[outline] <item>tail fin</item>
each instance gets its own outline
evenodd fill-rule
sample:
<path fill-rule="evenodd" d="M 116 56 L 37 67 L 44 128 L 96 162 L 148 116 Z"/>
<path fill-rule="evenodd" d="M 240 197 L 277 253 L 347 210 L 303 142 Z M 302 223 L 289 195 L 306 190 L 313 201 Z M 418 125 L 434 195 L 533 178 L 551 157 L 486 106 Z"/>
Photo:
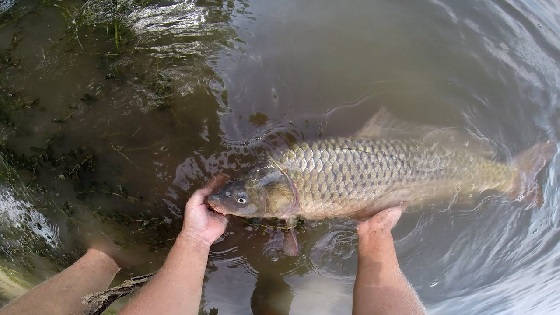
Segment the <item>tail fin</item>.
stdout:
<path fill-rule="evenodd" d="M 556 144 L 549 141 L 537 144 L 525 151 L 515 157 L 512 164 L 518 171 L 510 196 L 512 199 L 520 201 L 527 201 L 540 206 L 542 203 L 542 194 L 541 189 L 536 180 L 536 178 L 539 173 L 551 159 L 556 152 Z"/>

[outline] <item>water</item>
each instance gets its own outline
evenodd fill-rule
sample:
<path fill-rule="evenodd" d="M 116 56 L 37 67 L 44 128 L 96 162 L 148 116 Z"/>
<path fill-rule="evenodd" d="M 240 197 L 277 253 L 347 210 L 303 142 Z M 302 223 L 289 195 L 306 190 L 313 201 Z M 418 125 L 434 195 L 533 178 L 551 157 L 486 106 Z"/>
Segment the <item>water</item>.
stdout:
<path fill-rule="evenodd" d="M 283 132 L 296 141 L 330 135 L 351 135 L 383 105 L 403 120 L 463 128 L 490 139 L 505 159 L 543 139 L 557 141 L 559 112 L 560 9 L 554 1 L 419 1 L 405 3 L 400 1 L 246 1 L 41 1 L 21 0 L 2 2 L 0 21 L 0 112 L 3 168 L 0 200 L 1 266 L 23 279 L 15 289 L 0 291 L 5 301 L 71 263 L 92 239 L 110 238 L 123 247 L 123 256 L 135 263 L 120 274 L 118 280 L 158 269 L 180 228 L 182 206 L 190 194 L 216 172 L 247 170 L 265 135 Z M 397 252 L 403 270 L 431 313 L 553 313 L 560 308 L 560 299 L 555 289 L 560 282 L 558 238 L 558 160 L 556 156 L 542 175 L 544 205 L 533 209 L 490 193 L 470 207 L 438 208 L 404 216 L 395 230 Z M 305 223 L 298 233 L 302 249 L 300 257 L 286 257 L 279 253 L 277 233 L 256 223 L 233 218 L 223 238 L 212 248 L 201 311 L 223 314 L 285 313 L 349 314 L 356 262 L 354 223 L 344 220 Z"/>

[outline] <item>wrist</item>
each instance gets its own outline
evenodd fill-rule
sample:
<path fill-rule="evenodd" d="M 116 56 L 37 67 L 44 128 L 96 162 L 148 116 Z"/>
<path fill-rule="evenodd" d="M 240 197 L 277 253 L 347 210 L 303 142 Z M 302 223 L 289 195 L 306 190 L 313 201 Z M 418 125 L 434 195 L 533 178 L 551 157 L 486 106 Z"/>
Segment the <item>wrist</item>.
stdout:
<path fill-rule="evenodd" d="M 207 240 L 198 234 L 194 232 L 190 231 L 181 231 L 176 240 L 175 244 L 191 247 L 207 254 L 209 250 L 212 243 Z"/>
<path fill-rule="evenodd" d="M 359 229 L 357 231 L 359 244 L 366 244 L 385 243 L 388 241 L 393 242 L 393 238 L 390 230 L 377 230 L 371 231 Z"/>
<path fill-rule="evenodd" d="M 102 266 L 108 270 L 112 270 L 116 273 L 120 270 L 120 266 L 112 256 L 103 251 L 99 250 L 95 248 L 89 248 L 84 255 L 78 262 L 78 263 L 83 261 L 89 263 L 94 266 Z"/>
<path fill-rule="evenodd" d="M 390 232 L 388 233 L 377 233 L 373 235 L 369 234 L 364 236 L 359 236 L 358 247 L 358 261 L 360 270 L 366 272 L 377 273 L 381 272 L 384 273 L 392 271 L 394 272 L 399 269 L 399 264 L 397 259 L 392 236 Z"/>
<path fill-rule="evenodd" d="M 394 252 L 394 241 L 391 233 L 388 231 L 381 232 L 380 230 L 376 232 L 364 233 L 358 233 L 358 252 L 359 256 L 368 256 L 372 257 L 383 256 L 384 253 Z"/>

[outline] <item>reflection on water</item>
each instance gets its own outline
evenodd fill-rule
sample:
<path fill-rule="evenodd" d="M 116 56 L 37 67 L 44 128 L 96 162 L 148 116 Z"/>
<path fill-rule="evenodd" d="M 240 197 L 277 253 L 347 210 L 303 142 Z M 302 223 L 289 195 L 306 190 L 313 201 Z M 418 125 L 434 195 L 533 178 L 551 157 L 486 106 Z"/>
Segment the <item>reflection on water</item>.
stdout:
<path fill-rule="evenodd" d="M 291 303 L 293 298 L 293 294 L 290 290 L 290 286 L 286 283 L 281 274 L 259 274 L 257 277 L 257 281 L 251 297 L 251 309 L 254 314 L 289 314 Z"/>
<path fill-rule="evenodd" d="M 0 253 L 3 268 L 16 269 L 27 282 L 36 283 L 77 258 L 90 239 L 100 235 L 114 239 L 137 263 L 123 271 L 121 278 L 158 269 L 180 226 L 183 204 L 193 190 L 219 171 L 241 174 L 251 166 L 256 152 L 281 141 L 298 141 L 331 135 L 351 135 L 382 106 L 405 120 L 436 125 L 461 127 L 490 139 L 505 159 L 546 138 L 557 142 L 559 113 L 560 9 L 555 1 L 420 1 L 409 3 L 382 0 L 347 3 L 334 1 L 140 1 L 70 0 L 42 1 L 22 0 L 0 2 L 0 97 L 0 147 L 7 171 L 2 170 Z M 401 266 L 429 310 L 435 313 L 550 313 L 560 308 L 556 287 L 560 282 L 558 248 L 558 160 L 556 156 L 541 177 L 544 193 L 543 207 L 532 208 L 489 194 L 472 206 L 428 209 L 420 214 L 405 215 L 394 232 Z M 308 313 L 349 314 L 356 262 L 354 222 L 339 220 L 305 223 L 298 231 L 302 252 L 299 257 L 286 257 L 278 253 L 278 231 L 251 221 L 232 218 L 225 235 L 212 249 L 204 292 L 203 312 L 225 314 Z M 9 232 L 26 225 L 25 234 Z"/>
<path fill-rule="evenodd" d="M 55 247 L 59 244 L 60 241 L 56 227 L 52 226 L 41 213 L 33 209 L 30 203 L 15 198 L 13 193 L 9 188 L 3 187 L 0 190 L 0 203 L 2 206 L 0 213 L 5 220 L 1 223 L 8 228 L 23 229 L 27 226 L 30 228 L 32 233 L 41 238 L 50 246 Z"/>
<path fill-rule="evenodd" d="M 3 13 L 8 10 L 14 5 L 15 1 L 16 0 L 7 0 L 0 2 L 0 14 Z"/>

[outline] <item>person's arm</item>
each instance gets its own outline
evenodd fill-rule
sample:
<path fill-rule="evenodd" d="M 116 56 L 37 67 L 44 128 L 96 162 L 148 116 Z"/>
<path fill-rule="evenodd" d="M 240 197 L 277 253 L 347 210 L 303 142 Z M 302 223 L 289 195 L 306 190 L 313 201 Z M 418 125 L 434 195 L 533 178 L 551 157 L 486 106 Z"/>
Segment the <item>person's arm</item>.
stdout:
<path fill-rule="evenodd" d="M 382 211 L 366 221 L 362 222 L 358 225 L 358 270 L 354 290 L 353 315 L 372 314 L 425 314 L 424 308 L 418 297 L 400 269 L 397 259 L 391 230 L 399 219 L 402 212 L 400 206 Z"/>
<path fill-rule="evenodd" d="M 226 216 L 210 211 L 204 203 L 205 199 L 213 190 L 223 182 L 224 177 L 216 179 L 206 187 L 195 192 L 187 203 L 185 209 L 185 216 L 182 230 L 169 253 L 163 266 L 149 283 L 121 310 L 121 314 L 198 314 L 203 282 L 210 246 L 224 231 L 227 224 Z"/>
<path fill-rule="evenodd" d="M 109 285 L 120 268 L 112 258 L 103 252 L 95 249 L 89 249 L 84 256 L 63 271 L 35 287 L 28 292 L 0 310 L 0 315 L 9 314 L 82 314 L 87 306 L 82 303 L 82 298 L 87 295 L 106 289 Z"/>

